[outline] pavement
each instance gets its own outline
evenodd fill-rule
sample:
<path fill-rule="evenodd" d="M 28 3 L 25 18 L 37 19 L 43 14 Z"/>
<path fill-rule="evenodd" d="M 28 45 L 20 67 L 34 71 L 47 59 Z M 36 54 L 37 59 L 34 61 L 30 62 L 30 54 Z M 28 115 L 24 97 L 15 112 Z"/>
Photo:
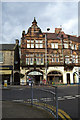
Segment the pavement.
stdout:
<path fill-rule="evenodd" d="M 2 104 L 2 117 L 3 119 L 1 120 L 4 120 L 4 118 L 12 118 L 10 119 L 15 118 L 45 118 L 50 119 L 54 117 L 48 112 L 40 108 L 35 107 L 27 104 L 16 102 L 7 101 L 3 101 Z"/>

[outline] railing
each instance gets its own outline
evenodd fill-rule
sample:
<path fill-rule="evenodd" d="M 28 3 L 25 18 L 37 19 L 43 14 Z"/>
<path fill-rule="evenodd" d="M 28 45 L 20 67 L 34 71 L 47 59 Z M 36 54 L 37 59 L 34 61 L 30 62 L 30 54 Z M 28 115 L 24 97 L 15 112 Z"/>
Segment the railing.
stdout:
<path fill-rule="evenodd" d="M 48 110 L 53 114 L 56 119 L 58 119 L 58 94 L 57 87 L 55 86 L 48 86 L 44 87 L 44 86 L 39 88 L 39 87 L 36 86 L 35 90 L 34 88 L 33 90 L 33 86 L 31 83 L 31 105 L 37 105 L 42 106 L 42 107 L 47 109 Z M 38 96 L 36 96 L 37 93 Z"/>
<path fill-rule="evenodd" d="M 6 93 L 6 92 L 12 92 L 10 91 L 4 91 L 3 94 L 3 100 L 8 100 L 6 99 L 10 100 L 15 101 L 21 101 L 19 100 L 24 101 L 26 101 L 27 104 L 30 104 L 34 106 L 34 105 L 37 106 L 41 107 L 49 111 L 53 114 L 56 119 L 58 119 L 58 94 L 57 87 L 52 85 L 53 86 L 48 85 L 50 86 L 46 85 L 36 85 L 36 86 L 31 83 L 30 87 L 29 85 L 25 85 L 25 87 L 21 87 L 21 88 L 19 87 L 17 88 L 16 86 L 15 90 L 16 89 L 13 94 L 9 93 L 8 93 L 8 97 Z M 12 86 L 13 88 L 11 89 L 15 89 L 14 88 L 14 85 L 6 85 L 8 86 L 3 85 L 3 88 L 10 88 Z M 22 88 L 26 88 L 23 90 L 22 89 Z M 18 81 L 17 84 L 19 84 Z M 7 83 L 10 84 L 12 83 Z M 25 91 L 25 96 L 24 94 Z"/>

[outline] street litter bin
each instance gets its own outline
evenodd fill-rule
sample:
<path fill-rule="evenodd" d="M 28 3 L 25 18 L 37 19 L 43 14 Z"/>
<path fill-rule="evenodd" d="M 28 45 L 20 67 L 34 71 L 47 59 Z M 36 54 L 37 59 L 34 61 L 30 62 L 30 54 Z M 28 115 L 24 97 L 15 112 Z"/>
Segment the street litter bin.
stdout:
<path fill-rule="evenodd" d="M 7 87 L 7 80 L 4 80 L 4 87 Z"/>

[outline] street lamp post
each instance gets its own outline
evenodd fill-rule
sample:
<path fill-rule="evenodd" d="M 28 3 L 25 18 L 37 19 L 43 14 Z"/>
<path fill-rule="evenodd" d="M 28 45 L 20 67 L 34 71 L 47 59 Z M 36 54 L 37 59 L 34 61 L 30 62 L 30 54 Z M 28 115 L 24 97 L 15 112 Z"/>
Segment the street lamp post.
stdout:
<path fill-rule="evenodd" d="M 47 35 L 45 33 L 45 72 L 46 84 L 47 82 Z"/>
<path fill-rule="evenodd" d="M 47 34 L 45 34 L 45 70 L 46 82 L 47 84 Z M 49 29 L 51 28 L 47 28 L 47 31 L 51 30 Z"/>

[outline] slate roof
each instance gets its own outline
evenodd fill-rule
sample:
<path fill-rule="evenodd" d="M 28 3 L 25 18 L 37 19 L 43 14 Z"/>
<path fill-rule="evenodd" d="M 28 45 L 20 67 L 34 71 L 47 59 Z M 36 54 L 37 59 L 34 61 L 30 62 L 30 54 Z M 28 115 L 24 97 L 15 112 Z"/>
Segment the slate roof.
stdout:
<path fill-rule="evenodd" d="M 61 38 L 62 33 L 61 35 L 61 33 L 57 35 L 56 33 L 46 33 L 48 32 L 42 34 L 46 35 L 45 34 L 47 35 L 47 39 L 52 39 L 52 40 Z M 69 39 L 76 42 L 80 42 L 80 38 L 79 40 L 78 37 L 66 34 L 63 34 L 64 38 L 68 38 L 68 36 L 70 36 Z"/>
<path fill-rule="evenodd" d="M 0 50 L 14 50 L 15 44 L 0 44 Z"/>

